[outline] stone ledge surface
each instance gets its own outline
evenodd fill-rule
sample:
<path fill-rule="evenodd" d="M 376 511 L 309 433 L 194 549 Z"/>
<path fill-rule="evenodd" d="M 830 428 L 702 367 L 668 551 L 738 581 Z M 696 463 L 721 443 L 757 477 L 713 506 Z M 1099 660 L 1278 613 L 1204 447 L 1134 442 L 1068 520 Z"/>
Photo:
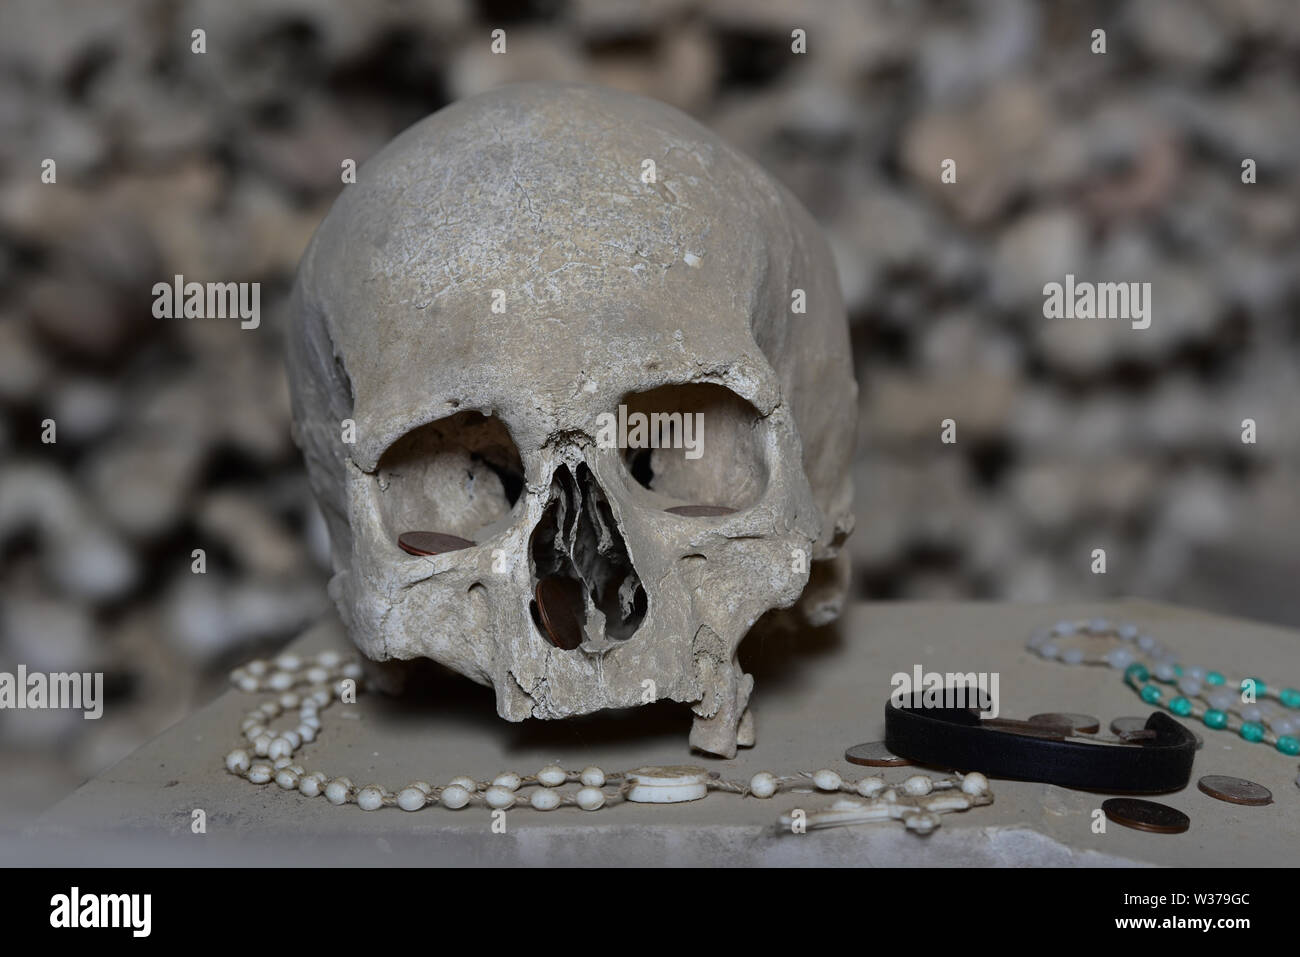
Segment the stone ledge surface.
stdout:
<path fill-rule="evenodd" d="M 1187 812 L 1192 828 L 1182 835 L 1149 834 L 1109 823 L 1105 835 L 1091 833 L 1092 812 L 1106 796 L 1035 783 L 993 780 L 994 805 L 944 816 L 941 828 L 922 838 L 890 822 L 792 835 L 776 831 L 776 818 L 794 807 L 819 808 L 831 802 L 830 795 L 784 793 L 766 801 L 715 792 L 700 802 L 669 806 L 621 804 L 592 813 L 569 807 L 544 813 L 522 808 L 508 812 L 506 834 L 492 833 L 486 808 L 365 811 L 238 779 L 223 770 L 223 754 L 240 743 L 240 717 L 261 697 L 230 691 L 91 781 L 46 813 L 3 853 L 13 863 L 214 865 L 242 863 L 707 866 L 904 866 L 1292 865 L 1300 848 L 1300 796 L 1296 761 L 1228 734 L 1197 728 L 1205 740 L 1186 789 L 1154 798 Z M 356 705 L 327 708 L 320 737 L 298 753 L 306 768 L 396 788 L 416 778 L 442 784 L 457 773 L 483 779 L 508 769 L 527 774 L 548 763 L 622 770 L 650 764 L 698 764 L 740 781 L 763 769 L 781 773 L 829 767 L 852 779 L 879 772 L 892 784 L 915 772 L 909 768 L 861 769 L 842 760 L 846 746 L 883 738 L 883 706 L 895 671 L 1000 671 L 1003 716 L 1022 718 L 1041 711 L 1082 711 L 1102 718 L 1150 713 L 1111 669 L 1044 663 L 1023 649 L 1032 628 L 1062 618 L 1102 616 L 1138 622 L 1189 662 L 1300 683 L 1300 633 L 1141 600 L 1086 604 L 886 603 L 852 605 L 839 625 L 741 650 L 754 676 L 758 745 L 726 761 L 688 750 L 689 710 L 671 703 L 566 721 L 511 724 L 496 717 L 491 691 L 450 675 L 416 703 L 363 694 Z M 1276 802 L 1265 808 L 1220 803 L 1196 790 L 1195 780 L 1206 773 L 1236 774 L 1269 786 Z M 347 646 L 337 623 L 327 619 L 293 642 L 295 651 Z M 207 834 L 189 832 L 193 808 L 207 812 Z"/>

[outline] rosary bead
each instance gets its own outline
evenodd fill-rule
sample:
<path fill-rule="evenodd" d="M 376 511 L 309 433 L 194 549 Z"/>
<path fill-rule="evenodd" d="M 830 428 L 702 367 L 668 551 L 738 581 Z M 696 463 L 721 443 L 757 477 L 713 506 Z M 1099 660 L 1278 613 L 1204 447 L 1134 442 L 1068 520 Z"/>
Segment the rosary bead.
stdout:
<path fill-rule="evenodd" d="M 606 776 L 604 772 L 601 768 L 594 766 L 589 766 L 582 771 L 580 777 L 581 783 L 587 787 L 592 788 L 601 788 L 606 782 Z"/>
<path fill-rule="evenodd" d="M 755 774 L 750 780 L 749 787 L 751 793 L 760 798 L 770 798 L 776 793 L 778 782 L 774 775 L 766 771 Z"/>
<path fill-rule="evenodd" d="M 467 789 L 457 784 L 452 784 L 443 789 L 441 799 L 444 806 L 453 809 L 459 809 L 464 807 L 469 803 L 470 793 Z"/>
<path fill-rule="evenodd" d="M 417 811 L 424 807 L 428 798 L 427 793 L 418 787 L 411 785 L 400 791 L 397 797 L 397 805 L 405 811 Z"/>
<path fill-rule="evenodd" d="M 1152 671 L 1156 679 L 1163 682 L 1170 683 L 1174 681 L 1176 676 L 1172 664 L 1165 662 L 1156 663 Z"/>
<path fill-rule="evenodd" d="M 1270 720 L 1269 725 L 1274 734 L 1281 736 L 1294 734 L 1298 730 L 1300 730 L 1300 722 L 1289 716 L 1281 716 L 1274 719 Z"/>
<path fill-rule="evenodd" d="M 1213 729 L 1221 729 L 1227 726 L 1228 722 L 1228 715 L 1222 710 L 1211 708 L 1204 713 L 1202 720 L 1205 725 Z"/>
<path fill-rule="evenodd" d="M 287 653 L 281 655 L 275 659 L 275 666 L 283 671 L 291 672 L 298 670 L 301 666 L 302 662 L 300 657 L 294 654 Z"/>
<path fill-rule="evenodd" d="M 1284 706 L 1294 709 L 1300 709 L 1300 690 L 1293 688 L 1285 688 L 1280 691 L 1278 695 L 1280 701 Z"/>
<path fill-rule="evenodd" d="M 862 796 L 871 798 L 877 795 L 886 786 L 883 778 L 876 776 L 870 776 L 859 781 L 856 786 L 857 793 Z"/>
<path fill-rule="evenodd" d="M 521 776 L 514 772 L 506 772 L 493 779 L 492 785 L 512 792 L 517 790 L 522 784 Z"/>
<path fill-rule="evenodd" d="M 1113 668 L 1122 670 L 1130 667 L 1134 662 L 1135 657 L 1133 652 L 1129 649 L 1122 646 L 1110 649 L 1105 655 L 1105 661 Z M 1143 668 L 1144 676 L 1142 680 L 1146 680 L 1145 675 L 1147 669 Z"/>
<path fill-rule="evenodd" d="M 1275 744 L 1276 749 L 1281 753 L 1293 756 L 1300 754 L 1300 738 L 1289 735 L 1279 736 Z"/>
<path fill-rule="evenodd" d="M 255 754 L 260 757 L 267 757 L 273 740 L 270 734 L 263 732 L 252 741 Z"/>
<path fill-rule="evenodd" d="M 1199 667 L 1189 667 L 1184 670 L 1186 675 L 1200 681 L 1205 680 L 1205 670 Z"/>
<path fill-rule="evenodd" d="M 1132 641 L 1136 639 L 1139 633 L 1139 628 L 1135 625 L 1130 623 L 1126 623 L 1119 626 L 1116 633 L 1119 638 L 1126 641 Z"/>
<path fill-rule="evenodd" d="M 456 786 L 460 787 L 469 793 L 474 793 L 477 789 L 477 784 L 473 778 L 465 775 L 460 775 L 451 779 L 448 786 Z"/>
<path fill-rule="evenodd" d="M 842 783 L 842 779 L 840 775 L 832 770 L 826 769 L 820 769 L 813 776 L 813 783 L 818 789 L 826 791 L 838 791 Z"/>
<path fill-rule="evenodd" d="M 249 674 L 255 677 L 260 677 L 267 672 L 268 666 L 266 661 L 259 659 L 254 659 L 246 664 L 244 667 Z"/>
<path fill-rule="evenodd" d="M 318 707 L 323 708 L 327 706 L 331 700 L 331 691 L 327 688 L 321 688 L 314 691 L 311 696 Z"/>
<path fill-rule="evenodd" d="M 489 807 L 496 809 L 509 809 L 515 802 L 516 796 L 513 790 L 502 786 L 494 785 L 487 789 L 484 795 L 485 800 Z"/>
<path fill-rule="evenodd" d="M 537 779 L 539 783 L 547 787 L 556 787 L 565 783 L 567 776 L 566 772 L 558 766 L 554 765 L 548 765 L 540 770 L 537 775 Z"/>
<path fill-rule="evenodd" d="M 924 775 L 913 775 L 905 780 L 902 785 L 904 792 L 910 795 L 917 796 L 921 796 L 930 793 L 934 784 L 929 777 Z"/>
<path fill-rule="evenodd" d="M 552 810 L 559 806 L 561 798 L 558 790 L 543 787 L 533 791 L 530 798 L 530 802 L 533 808 L 540 811 Z"/>
<path fill-rule="evenodd" d="M 578 804 L 583 810 L 592 811 L 596 810 L 603 806 L 605 802 L 605 795 L 597 786 L 589 786 L 583 788 L 578 791 L 576 798 Z"/>
<path fill-rule="evenodd" d="M 1238 731 L 1240 737 L 1249 742 L 1258 742 L 1263 740 L 1266 732 L 1263 725 L 1252 721 L 1244 721 Z"/>
<path fill-rule="evenodd" d="M 1262 720 L 1263 716 L 1263 710 L 1257 705 L 1243 705 L 1238 711 L 1243 721 L 1252 722 L 1258 722 Z"/>
<path fill-rule="evenodd" d="M 1108 633 L 1112 627 L 1110 622 L 1105 618 L 1095 618 L 1088 621 L 1087 626 L 1088 632 L 1094 635 L 1100 635 Z"/>
<path fill-rule="evenodd" d="M 315 738 L 317 733 L 316 729 L 311 726 L 304 724 L 300 724 L 294 732 L 302 743 L 311 743 Z"/>
<path fill-rule="evenodd" d="M 226 756 L 225 765 L 228 771 L 241 775 L 247 773 L 251 765 L 250 757 L 247 751 L 243 749 L 235 749 Z"/>
<path fill-rule="evenodd" d="M 326 668 L 333 668 L 338 666 L 342 660 L 341 655 L 336 651 L 331 649 L 320 652 L 316 657 L 317 664 Z"/>
<path fill-rule="evenodd" d="M 362 666 L 357 662 L 350 662 L 345 664 L 341 667 L 340 672 L 344 678 L 356 680 L 362 678 Z"/>
<path fill-rule="evenodd" d="M 1258 678 L 1249 677 L 1241 679 L 1240 688 L 1241 691 L 1251 691 L 1256 698 L 1265 697 L 1267 690 L 1267 686 L 1263 680 Z"/>
<path fill-rule="evenodd" d="M 1225 683 L 1225 678 L 1220 672 L 1212 670 L 1205 673 L 1205 682 L 1210 685 L 1221 685 Z"/>
<path fill-rule="evenodd" d="M 1150 684 L 1142 687 L 1140 692 L 1140 696 L 1146 703 L 1155 704 L 1161 700 L 1162 696 L 1162 692 L 1160 688 Z"/>
<path fill-rule="evenodd" d="M 273 760 L 273 768 L 278 771 L 282 768 L 290 766 L 293 762 L 292 757 L 288 755 L 284 755 Z"/>
<path fill-rule="evenodd" d="M 1052 632 L 1058 636 L 1068 636 L 1074 634 L 1077 629 L 1075 622 L 1066 620 L 1060 620 L 1052 628 Z"/>
<path fill-rule="evenodd" d="M 261 705 L 260 710 L 265 717 L 269 719 L 273 719 L 279 716 L 283 710 L 278 701 L 274 700 L 269 700 Z"/>
<path fill-rule="evenodd" d="M 984 774 L 977 772 L 972 772 L 965 775 L 961 783 L 961 789 L 965 794 L 976 796 L 986 793 L 989 789 L 989 782 Z"/>
<path fill-rule="evenodd" d="M 1202 689 L 1201 682 L 1188 676 L 1184 676 L 1178 680 L 1177 686 L 1182 693 L 1190 697 L 1194 697 L 1199 695 Z"/>
<path fill-rule="evenodd" d="M 283 789 L 290 790 L 297 788 L 299 781 L 301 775 L 291 766 L 280 769 L 277 773 L 275 780 Z"/>
<path fill-rule="evenodd" d="M 1139 635 L 1136 642 L 1139 649 L 1145 652 L 1150 652 L 1156 645 L 1156 641 L 1151 635 L 1143 633 Z"/>
<path fill-rule="evenodd" d="M 293 675 L 284 671 L 275 671 L 267 680 L 267 684 L 270 689 L 279 692 L 286 691 L 293 685 L 294 681 Z"/>
<path fill-rule="evenodd" d="M 1173 713 L 1180 716 L 1187 716 L 1191 714 L 1192 708 L 1192 704 L 1190 700 L 1185 697 L 1178 696 L 1171 699 L 1168 704 L 1169 710 Z"/>
<path fill-rule="evenodd" d="M 309 682 L 315 684 L 323 683 L 329 680 L 329 670 L 318 666 L 314 666 L 307 669 L 304 674 L 305 679 Z"/>
<path fill-rule="evenodd" d="M 286 692 L 280 696 L 278 703 L 281 707 L 286 710 L 296 709 L 300 706 L 301 700 L 299 695 L 293 692 Z"/>
<path fill-rule="evenodd" d="M 1084 659 L 1084 653 L 1082 649 L 1078 648 L 1069 648 L 1062 654 L 1061 659 L 1066 665 L 1075 665 L 1081 663 Z"/>
<path fill-rule="evenodd" d="M 356 797 L 356 802 L 362 810 L 371 811 L 378 809 L 383 805 L 383 792 L 378 786 L 372 785 L 361 788 Z"/>
<path fill-rule="evenodd" d="M 272 740 L 268 748 L 267 754 L 272 760 L 291 755 L 293 750 L 288 739 L 282 735 Z"/>
<path fill-rule="evenodd" d="M 1039 655 L 1043 658 L 1049 660 L 1056 658 L 1059 653 L 1059 647 L 1053 642 L 1047 642 L 1038 649 Z"/>
<path fill-rule="evenodd" d="M 298 787 L 301 794 L 308 797 L 314 797 L 320 795 L 328 777 L 322 772 L 319 771 L 308 774 L 301 778 Z"/>
<path fill-rule="evenodd" d="M 257 762 L 252 764 L 248 773 L 247 778 L 251 783 L 258 784 L 264 784 L 270 781 L 273 774 L 273 770 L 271 766 L 265 762 Z"/>
<path fill-rule="evenodd" d="M 341 805 L 347 802 L 350 790 L 353 786 L 351 780 L 345 777 L 339 777 L 329 782 L 325 789 L 325 795 L 330 804 Z"/>
<path fill-rule="evenodd" d="M 1206 699 L 1212 709 L 1224 711 L 1229 710 L 1237 700 L 1233 692 L 1224 688 L 1219 688 L 1207 695 Z"/>

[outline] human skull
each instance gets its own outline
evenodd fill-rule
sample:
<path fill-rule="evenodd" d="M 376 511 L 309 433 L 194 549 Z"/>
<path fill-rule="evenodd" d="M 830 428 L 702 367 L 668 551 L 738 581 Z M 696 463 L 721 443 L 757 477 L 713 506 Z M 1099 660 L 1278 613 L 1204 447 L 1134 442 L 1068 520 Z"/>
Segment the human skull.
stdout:
<path fill-rule="evenodd" d="M 748 703 L 753 681 L 736 662 L 738 644 L 765 612 L 798 606 L 814 624 L 835 618 L 848 576 L 840 546 L 852 527 L 850 465 L 857 399 L 843 306 L 827 246 L 805 208 L 760 168 L 679 111 L 648 99 L 582 85 L 509 86 L 453 104 L 409 128 L 359 169 L 316 232 L 302 260 L 294 291 L 288 356 L 296 436 L 332 537 L 332 596 L 353 641 L 373 663 L 428 658 L 495 689 L 498 714 L 510 720 L 564 717 L 667 698 L 692 705 L 691 746 L 729 757 L 754 738 Z M 702 414 L 699 448 L 612 448 L 598 433 L 622 404 L 626 412 Z M 574 587 L 582 634 L 577 648 L 558 647 L 539 616 L 537 582 L 548 575 Z M 456 535 L 474 544 L 436 554 L 410 555 L 397 546 L 398 536 L 417 529 Z M 680 514 L 687 505 L 724 506 L 727 514 Z"/>

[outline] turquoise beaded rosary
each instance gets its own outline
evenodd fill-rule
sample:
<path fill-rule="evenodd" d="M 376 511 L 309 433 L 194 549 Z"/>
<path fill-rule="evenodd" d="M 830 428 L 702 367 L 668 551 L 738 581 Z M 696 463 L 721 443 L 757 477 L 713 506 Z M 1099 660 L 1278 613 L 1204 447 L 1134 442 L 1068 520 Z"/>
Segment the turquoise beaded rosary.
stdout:
<path fill-rule="evenodd" d="M 1222 672 L 1182 666 L 1171 651 L 1131 623 L 1115 624 L 1104 618 L 1079 621 L 1063 621 L 1032 633 L 1026 648 L 1043 658 L 1069 664 L 1105 665 L 1122 671 L 1125 684 L 1137 692 L 1145 703 L 1168 711 L 1175 716 L 1200 720 L 1208 729 L 1233 731 L 1247 742 L 1267 744 L 1286 756 L 1300 755 L 1300 715 L 1289 712 L 1300 712 L 1300 691 L 1293 687 L 1278 688 L 1254 676 L 1230 680 Z M 1102 654 L 1088 653 L 1077 647 L 1063 647 L 1063 640 L 1076 635 L 1116 638 L 1123 642 Z"/>

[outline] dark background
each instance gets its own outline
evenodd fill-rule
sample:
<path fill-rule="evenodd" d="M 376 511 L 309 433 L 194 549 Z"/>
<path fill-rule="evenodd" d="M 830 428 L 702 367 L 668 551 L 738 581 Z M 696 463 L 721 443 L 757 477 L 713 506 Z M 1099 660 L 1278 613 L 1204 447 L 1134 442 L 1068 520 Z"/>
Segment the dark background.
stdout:
<path fill-rule="evenodd" d="M 0 670 L 104 670 L 110 701 L 98 723 L 69 712 L 0 714 L 1 815 L 38 810 L 216 693 L 229 666 L 281 644 L 324 609 L 326 537 L 290 437 L 281 337 L 286 294 L 305 243 L 338 191 L 341 160 L 363 161 L 400 130 L 450 101 L 507 82 L 555 78 L 600 83 L 644 93 L 685 109 L 757 159 L 802 198 L 831 235 L 849 307 L 861 395 L 853 590 L 859 598 L 1048 600 L 1137 595 L 1299 625 L 1300 405 L 1300 17 L 1289 0 L 1142 0 L 1138 2 L 603 2 L 62 2 L 5 0 L 0 20 Z M 1152 282 L 1153 327 L 1043 319 L 1041 285 L 1072 272 L 1082 279 Z M 152 285 L 179 273 L 192 280 L 261 282 L 263 325 L 152 318 Z M 1108 575 L 1089 573 L 1092 548 L 1107 548 Z M 208 575 L 190 574 L 192 548 L 208 550 Z M 957 446 L 938 442 L 944 417 L 958 420 Z M 1257 420 L 1259 444 L 1241 444 L 1240 421 Z M 507 55 L 488 52 L 493 28 L 507 30 Z M 940 162 L 957 159 L 958 183 L 939 183 Z M 807 30 L 808 54 L 790 53 L 793 28 Z M 1257 160 L 1259 183 L 1240 183 L 1244 157 Z M 57 445 L 40 443 L 42 419 L 57 420 Z M 207 30 L 207 54 L 190 53 L 193 28 Z M 57 160 L 57 184 L 40 182 L 43 158 Z M 1107 53 L 1090 52 L 1093 29 L 1107 30 Z"/>

